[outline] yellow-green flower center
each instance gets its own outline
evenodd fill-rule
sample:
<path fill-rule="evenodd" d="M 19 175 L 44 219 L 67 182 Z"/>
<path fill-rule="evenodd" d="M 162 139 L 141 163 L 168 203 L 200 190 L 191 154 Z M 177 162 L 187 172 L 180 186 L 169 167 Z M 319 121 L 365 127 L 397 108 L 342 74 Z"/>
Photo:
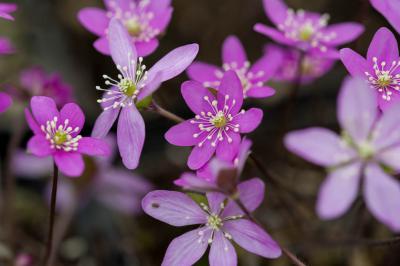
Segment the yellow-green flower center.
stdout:
<path fill-rule="evenodd" d="M 142 28 L 140 24 L 137 20 L 137 19 L 132 18 L 125 21 L 125 26 L 129 34 L 134 37 L 138 37 L 141 33 L 142 32 Z"/>
<path fill-rule="evenodd" d="M 227 123 L 225 115 L 222 111 L 219 111 L 211 120 L 212 123 L 215 127 L 220 128 L 224 127 L 226 124 Z"/>
<path fill-rule="evenodd" d="M 223 223 L 222 219 L 217 215 L 215 214 L 210 214 L 212 215 L 208 216 L 207 224 L 210 228 L 214 230 L 218 230 L 222 227 Z"/>
<path fill-rule="evenodd" d="M 61 145 L 67 141 L 68 139 L 68 134 L 63 131 L 57 131 L 54 136 L 53 139 L 55 144 L 57 145 Z"/>
<path fill-rule="evenodd" d="M 382 75 L 378 76 L 377 82 L 379 87 L 384 88 L 388 86 L 392 83 L 392 79 L 391 75 L 390 75 L 387 73 L 382 73 Z"/>
<path fill-rule="evenodd" d="M 120 89 L 126 96 L 131 97 L 133 96 L 136 90 L 136 84 L 130 79 L 125 78 L 121 80 L 119 84 Z"/>
<path fill-rule="evenodd" d="M 370 159 L 374 154 L 374 150 L 371 144 L 367 142 L 365 142 L 358 145 L 358 151 L 361 158 L 366 159 Z"/>
<path fill-rule="evenodd" d="M 314 33 L 314 29 L 312 25 L 310 24 L 305 24 L 300 28 L 299 35 L 299 39 L 302 41 L 310 41 Z"/>

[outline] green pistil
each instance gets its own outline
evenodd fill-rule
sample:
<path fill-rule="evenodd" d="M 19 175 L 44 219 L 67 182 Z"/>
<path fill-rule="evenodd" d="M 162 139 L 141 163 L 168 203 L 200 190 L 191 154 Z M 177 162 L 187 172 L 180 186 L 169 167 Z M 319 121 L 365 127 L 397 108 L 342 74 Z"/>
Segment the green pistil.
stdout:
<path fill-rule="evenodd" d="M 125 25 L 127 30 L 130 35 L 134 37 L 138 37 L 142 31 L 141 25 L 140 25 L 136 19 L 130 19 L 126 21 L 125 20 Z"/>
<path fill-rule="evenodd" d="M 303 41 L 309 41 L 314 33 L 314 29 L 311 25 L 305 24 L 307 25 L 302 26 L 299 33 L 299 39 Z"/>
<path fill-rule="evenodd" d="M 210 214 L 212 215 L 208 216 L 208 220 L 207 225 L 214 230 L 218 230 L 222 227 L 223 223 L 221 218 L 218 215 L 214 214 Z"/>
<path fill-rule="evenodd" d="M 374 149 L 373 148 L 369 143 L 365 142 L 360 144 L 359 143 L 358 150 L 359 154 L 361 158 L 365 159 L 369 159 L 373 157 L 374 153 Z"/>
<path fill-rule="evenodd" d="M 55 134 L 53 140 L 54 138 L 54 143 L 57 145 L 61 145 L 67 141 L 67 135 L 66 133 L 57 131 Z"/>
<path fill-rule="evenodd" d="M 218 128 L 221 128 L 225 126 L 227 122 L 224 114 L 220 111 L 221 112 L 218 112 L 216 116 L 211 120 L 213 121 L 211 121 L 214 126 Z"/>
<path fill-rule="evenodd" d="M 384 75 L 379 76 L 377 82 L 379 87 L 384 88 L 390 85 L 392 81 L 392 79 L 390 75 L 386 73 L 382 74 Z"/>
<path fill-rule="evenodd" d="M 127 79 L 125 78 L 120 81 L 119 86 L 121 90 L 126 96 L 131 97 L 133 96 L 136 90 L 136 85 L 131 79 Z"/>

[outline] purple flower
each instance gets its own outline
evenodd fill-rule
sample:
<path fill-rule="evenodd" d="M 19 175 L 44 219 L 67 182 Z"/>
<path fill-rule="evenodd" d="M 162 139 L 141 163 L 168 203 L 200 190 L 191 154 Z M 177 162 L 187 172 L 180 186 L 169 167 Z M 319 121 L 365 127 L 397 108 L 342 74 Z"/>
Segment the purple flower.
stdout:
<path fill-rule="evenodd" d="M 360 184 L 362 184 L 363 194 L 367 206 L 375 217 L 394 231 L 400 232 L 400 183 L 390 175 L 389 169 L 396 173 L 400 173 L 400 119 L 399 115 L 400 105 L 393 106 L 381 115 L 376 105 L 376 96 L 373 90 L 368 89 L 368 85 L 362 80 L 357 79 L 345 80 L 338 99 L 338 118 L 343 131 L 342 137 L 325 128 L 310 128 L 289 133 L 285 138 L 285 145 L 289 150 L 311 162 L 327 168 L 329 173 L 327 178 L 322 185 L 319 192 L 316 210 L 319 216 L 324 219 L 332 219 L 340 216 L 348 210 L 357 197 Z"/>
<path fill-rule="evenodd" d="M 205 165 L 216 152 L 216 157 L 223 161 L 231 161 L 238 152 L 241 140 L 240 133 L 248 133 L 256 129 L 261 122 L 263 115 L 262 109 L 252 108 L 247 111 L 241 109 L 243 101 L 243 89 L 240 80 L 234 71 L 230 70 L 225 73 L 222 79 L 216 96 L 207 89 L 203 87 L 201 83 L 194 81 L 187 81 L 182 84 L 181 92 L 185 101 L 191 110 L 195 113 L 195 117 L 179 124 L 169 129 L 165 136 L 168 142 L 174 145 L 181 146 L 194 146 L 188 160 L 188 164 L 189 168 L 196 170 Z"/>
<path fill-rule="evenodd" d="M 2 113 L 6 111 L 11 105 L 12 103 L 12 99 L 8 94 L 1 92 L 0 93 L 0 113 Z"/>
<path fill-rule="evenodd" d="M 34 136 L 28 141 L 28 151 L 39 157 L 46 157 L 51 156 L 61 172 L 66 175 L 75 177 L 81 175 L 84 169 L 84 162 L 81 154 L 105 156 L 109 155 L 110 151 L 108 145 L 102 140 L 89 137 L 83 137 L 79 134 L 84 124 L 85 117 L 79 106 L 74 103 L 65 104 L 62 109 L 58 111 L 56 104 L 51 98 L 43 96 L 36 96 L 31 98 L 31 105 L 32 115 L 26 107 L 25 113 L 28 124 L 34 133 Z"/>
<path fill-rule="evenodd" d="M 298 77 L 299 71 L 298 66 L 300 58 L 301 57 L 300 52 L 294 49 L 286 48 L 274 44 L 270 44 L 265 47 L 265 51 L 271 53 L 273 52 L 282 54 L 282 62 L 279 66 L 273 77 L 273 80 L 278 81 L 282 81 L 295 82 Z M 303 56 L 301 64 L 301 84 L 308 84 L 320 77 L 324 75 L 331 70 L 335 63 L 336 59 L 326 58 L 317 53 L 308 53 Z"/>
<path fill-rule="evenodd" d="M 129 34 L 129 43 L 136 48 L 139 56 L 146 56 L 155 51 L 159 43 L 157 38 L 166 28 L 170 21 L 173 9 L 170 5 L 171 0 L 104 0 L 107 10 L 93 7 L 83 9 L 78 13 L 78 18 L 82 25 L 100 38 L 94 43 L 94 47 L 100 52 L 107 55 L 111 53 L 108 40 L 109 23 L 112 18 L 118 19 L 126 29 Z"/>
<path fill-rule="evenodd" d="M 204 254 L 210 244 L 209 262 L 210 266 L 237 266 L 237 255 L 231 241 L 235 242 L 244 249 L 257 255 L 269 258 L 278 258 L 281 254 L 281 250 L 277 243 L 261 228 L 254 223 L 244 218 L 244 214 L 233 201 L 229 200 L 222 193 L 211 192 L 206 194 L 208 205 L 200 202 L 200 206 L 188 196 L 181 192 L 158 190 L 146 195 L 142 202 L 142 208 L 150 216 L 173 226 L 200 225 L 198 229 L 190 231 L 174 239 L 170 244 L 163 259 L 162 266 L 189 266 L 195 264 Z M 240 198 L 249 211 L 253 211 L 262 203 L 265 187 L 250 180 L 240 183 Z M 253 197 L 254 193 L 258 198 Z"/>
<path fill-rule="evenodd" d="M 269 18 L 275 25 L 277 29 L 272 28 L 263 24 L 259 23 L 254 26 L 254 30 L 269 37 L 275 41 L 281 44 L 294 47 L 306 52 L 312 51 L 320 54 L 326 57 L 335 58 L 339 57 L 336 47 L 354 40 L 364 31 L 364 27 L 360 24 L 351 22 L 345 23 L 335 24 L 328 26 L 329 14 L 322 14 L 300 10 L 295 11 L 287 7 L 282 0 L 263 0 L 265 12 Z"/>
<path fill-rule="evenodd" d="M 0 55 L 6 55 L 15 53 L 15 49 L 14 47 L 8 38 L 2 37 L 0 37 Z"/>
<path fill-rule="evenodd" d="M 244 97 L 249 97 L 262 98 L 272 96 L 275 92 L 275 90 L 265 84 L 275 73 L 281 62 L 281 53 L 277 53 L 274 51 L 268 52 L 251 66 L 250 62 L 248 61 L 246 53 L 239 39 L 234 36 L 230 36 L 224 41 L 222 49 L 222 57 L 223 63 L 222 68 L 202 62 L 195 62 L 188 68 L 187 72 L 190 78 L 201 83 L 206 87 L 216 88 L 219 87 L 221 80 L 225 72 L 231 70 L 235 71 L 239 78 L 242 84 Z"/>
<path fill-rule="evenodd" d="M 142 117 L 137 108 L 148 105 L 151 100 L 151 96 L 159 87 L 161 83 L 178 75 L 184 71 L 191 63 L 197 54 L 198 50 L 198 44 L 193 44 L 187 45 L 176 48 L 161 59 L 151 68 L 147 72 L 145 66 L 142 64 L 143 58 L 137 58 L 137 54 L 135 48 L 130 45 L 130 38 L 126 30 L 118 20 L 114 19 L 110 22 L 109 32 L 111 55 L 120 73 L 117 80 L 111 78 L 106 75 L 102 75 L 106 80 L 105 84 L 112 87 L 108 89 L 97 88 L 98 90 L 105 91 L 104 97 L 97 101 L 102 104 L 104 110 L 97 120 L 94 127 L 92 137 L 102 138 L 106 136 L 119 115 L 117 131 L 118 146 L 124 164 L 128 169 L 135 169 L 138 165 L 145 138 L 145 125 Z"/>
<path fill-rule="evenodd" d="M 14 20 L 10 13 L 11 13 L 17 10 L 17 5 L 12 3 L 0 3 L 0 17 L 7 20 Z"/>
<path fill-rule="evenodd" d="M 390 105 L 399 103 L 400 97 L 400 64 L 398 46 L 395 36 L 386 28 L 380 28 L 373 37 L 368 50 L 366 59 L 361 56 L 352 50 L 347 48 L 341 50 L 341 60 L 349 72 L 352 76 L 364 78 L 369 85 L 376 93 L 378 100 L 378 104 L 381 110 L 386 110 Z"/>
<path fill-rule="evenodd" d="M 400 6 L 398 2 L 394 0 L 370 0 L 370 2 L 374 8 L 384 16 L 388 21 L 396 30 L 398 32 L 400 32 Z"/>

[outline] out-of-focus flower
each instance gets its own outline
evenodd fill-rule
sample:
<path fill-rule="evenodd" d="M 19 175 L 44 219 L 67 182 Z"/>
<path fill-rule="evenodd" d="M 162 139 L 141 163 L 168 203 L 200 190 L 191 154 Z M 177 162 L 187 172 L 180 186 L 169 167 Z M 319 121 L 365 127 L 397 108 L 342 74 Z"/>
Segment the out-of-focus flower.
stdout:
<path fill-rule="evenodd" d="M 83 127 L 85 118 L 83 113 L 79 106 L 74 103 L 65 104 L 62 109 L 58 111 L 56 104 L 51 98 L 43 96 L 36 96 L 31 99 L 31 104 L 32 115 L 27 107 L 25 110 L 26 119 L 30 128 L 36 134 L 28 141 L 28 151 L 39 157 L 45 157 L 52 156 L 56 165 L 63 174 L 74 177 L 81 175 L 84 169 L 84 162 L 82 156 L 84 154 L 95 156 L 107 156 L 110 152 L 109 146 L 102 140 L 89 137 L 83 137 L 79 134 Z"/>
<path fill-rule="evenodd" d="M 273 40 L 284 45 L 291 46 L 306 52 L 311 52 L 318 53 L 323 57 L 338 58 L 339 54 L 336 47 L 355 40 L 365 29 L 361 24 L 352 22 L 328 25 L 329 15 L 325 14 L 322 15 L 317 13 L 301 10 L 294 11 L 293 9 L 288 8 L 282 0 L 263 0 L 264 8 L 266 13 L 269 18 L 275 25 L 277 29 L 259 23 L 254 26 L 254 30 L 269 37 Z"/>
<path fill-rule="evenodd" d="M 216 152 L 216 157 L 223 161 L 232 161 L 238 152 L 241 141 L 241 133 L 249 133 L 256 129 L 261 122 L 263 115 L 262 109 L 252 108 L 246 111 L 241 109 L 243 102 L 243 89 L 240 80 L 234 71 L 230 70 L 225 73 L 217 92 L 216 96 L 199 82 L 193 81 L 187 81 L 182 84 L 181 92 L 185 101 L 191 110 L 196 114 L 194 118 L 185 121 L 169 129 L 165 136 L 166 140 L 173 145 L 182 146 L 194 146 L 188 160 L 188 164 L 189 168 L 196 170 L 205 165 Z"/>
<path fill-rule="evenodd" d="M 374 8 L 384 16 L 388 21 L 396 30 L 396 31 L 400 33 L 400 7 L 399 3 L 395 0 L 370 0 L 370 2 Z"/>
<path fill-rule="evenodd" d="M 393 106 L 381 115 L 376 105 L 377 101 L 375 93 L 363 80 L 357 79 L 345 80 L 338 99 L 338 119 L 344 132 L 342 137 L 327 129 L 321 128 L 310 128 L 289 133 L 285 138 L 285 145 L 289 150 L 311 162 L 327 168 L 329 173 L 327 178 L 320 188 L 316 209 L 319 216 L 324 219 L 332 219 L 340 216 L 348 210 L 358 195 L 359 185 L 363 184 L 363 195 L 367 206 L 375 217 L 394 231 L 400 232 L 400 220 L 398 215 L 400 211 L 400 183 L 388 174 L 389 170 L 399 173 L 400 169 L 400 105 Z"/>
<path fill-rule="evenodd" d="M 129 34 L 129 43 L 136 48 L 139 56 L 146 56 L 155 51 L 159 43 L 157 38 L 165 30 L 169 23 L 171 18 L 173 9 L 170 5 L 171 0 L 104 0 L 107 10 L 93 7 L 83 9 L 79 12 L 78 17 L 79 21 L 90 31 L 100 37 L 93 45 L 100 52 L 109 55 L 111 52 L 108 39 L 110 38 L 108 25 L 109 26 L 110 19 L 115 18 L 119 20 L 126 29 Z"/>
<path fill-rule="evenodd" d="M 17 5 L 12 3 L 2 3 L 4 2 L 0 3 L 0 17 L 7 20 L 14 20 L 14 17 L 9 13 L 12 13 L 17 10 Z"/>
<path fill-rule="evenodd" d="M 15 49 L 14 47 L 8 38 L 2 37 L 0 37 L 0 54 L 3 55 L 11 54 L 15 53 Z"/>
<path fill-rule="evenodd" d="M 114 18 L 110 23 L 109 31 L 111 55 L 120 73 L 117 80 L 115 80 L 105 75 L 103 76 L 106 80 L 105 84 L 111 88 L 103 89 L 98 86 L 97 89 L 105 92 L 104 97 L 97 102 L 101 103 L 104 110 L 97 119 L 92 134 L 93 137 L 101 138 L 105 137 L 119 115 L 117 132 L 118 146 L 124 165 L 130 169 L 135 169 L 138 165 L 145 138 L 145 125 L 142 117 L 137 108 L 140 108 L 150 104 L 151 100 L 151 96 L 159 87 L 161 83 L 174 77 L 180 74 L 191 64 L 198 52 L 198 44 L 193 44 L 187 45 L 176 48 L 161 59 L 148 71 L 142 63 L 143 57 L 138 59 L 135 47 L 130 45 L 130 41 L 128 33 L 121 23 Z"/>
<path fill-rule="evenodd" d="M 319 54 L 311 53 L 304 54 L 301 60 L 301 68 L 299 71 L 299 62 L 301 55 L 299 51 L 293 49 L 281 47 L 273 44 L 270 44 L 265 47 L 265 51 L 270 52 L 274 51 L 276 53 L 280 52 L 282 55 L 282 59 L 281 63 L 279 67 L 273 76 L 272 79 L 276 81 L 280 81 L 295 82 L 299 78 L 298 75 L 301 75 L 300 80 L 302 84 L 306 84 L 310 83 L 316 79 L 321 77 L 331 70 L 335 63 L 336 59 L 327 58 L 323 57 Z"/>
<path fill-rule="evenodd" d="M 352 76 L 364 78 L 368 83 L 372 89 L 376 92 L 378 100 L 378 104 L 381 110 L 386 110 L 390 105 L 394 104 L 398 105 L 400 102 L 400 63 L 398 45 L 395 37 L 387 28 L 380 28 L 373 37 L 369 47 L 366 59 L 349 48 L 341 49 L 341 60 L 349 72 Z"/>
<path fill-rule="evenodd" d="M 33 261 L 34 261 L 31 255 L 24 253 L 20 253 L 22 254 L 18 254 L 15 260 L 15 266 L 29 266 L 33 265 Z"/>
<path fill-rule="evenodd" d="M 277 243 L 261 228 L 254 223 L 244 218 L 244 214 L 234 201 L 227 199 L 225 195 L 215 192 L 207 193 L 208 206 L 200 202 L 200 206 L 188 196 L 180 192 L 159 190 L 148 193 L 142 202 L 142 208 L 146 213 L 154 218 L 173 226 L 200 225 L 200 227 L 184 234 L 174 239 L 170 244 L 163 259 L 162 266 L 189 266 L 195 264 L 204 254 L 210 244 L 209 262 L 211 266 L 232 266 L 237 265 L 237 255 L 231 241 L 233 241 L 246 250 L 255 254 L 268 258 L 278 258 L 281 254 L 281 250 Z M 249 211 L 253 211 L 261 204 L 264 194 L 264 187 L 255 186 L 249 181 L 245 181 L 239 185 L 243 186 L 245 193 L 241 194 L 240 198 L 244 205 Z M 255 199 L 252 195 L 256 191 L 259 198 Z"/>
<path fill-rule="evenodd" d="M 12 99 L 8 94 L 1 92 L 0 93 L 0 113 L 2 113 L 6 111 L 11 105 L 12 103 Z"/>
<path fill-rule="evenodd" d="M 234 70 L 242 82 L 244 98 L 249 97 L 262 98 L 272 96 L 276 90 L 264 84 L 275 74 L 281 63 L 281 53 L 274 51 L 269 51 L 251 66 L 250 62 L 248 61 L 247 56 L 242 44 L 238 38 L 234 36 L 230 36 L 224 41 L 222 49 L 222 59 L 223 63 L 222 68 L 202 62 L 195 62 L 188 68 L 187 72 L 190 78 L 194 80 L 202 83 L 205 87 L 218 88 L 225 72 L 229 70 Z"/>

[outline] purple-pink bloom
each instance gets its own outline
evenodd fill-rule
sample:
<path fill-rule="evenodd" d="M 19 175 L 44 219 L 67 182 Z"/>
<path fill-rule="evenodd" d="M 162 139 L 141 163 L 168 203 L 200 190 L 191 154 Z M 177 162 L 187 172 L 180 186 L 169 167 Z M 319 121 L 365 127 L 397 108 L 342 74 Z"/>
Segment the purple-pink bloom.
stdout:
<path fill-rule="evenodd" d="M 159 87 L 161 83 L 174 77 L 180 74 L 191 64 L 198 52 L 198 44 L 191 44 L 179 47 L 173 50 L 163 57 L 151 68 L 147 71 L 145 65 L 142 64 L 144 58 L 138 57 L 135 47 L 130 45 L 130 38 L 125 28 L 118 20 L 114 19 L 110 22 L 109 32 L 111 55 L 120 73 L 117 80 L 113 79 L 106 75 L 102 75 L 106 80 L 105 84 L 111 88 L 103 89 L 98 86 L 97 89 L 105 92 L 102 99 L 97 101 L 102 104 L 103 110 L 102 114 L 97 119 L 92 134 L 93 137 L 101 138 L 105 137 L 118 117 L 117 137 L 119 150 L 124 164 L 128 169 L 135 169 L 138 165 L 145 138 L 145 125 L 142 117 L 138 110 L 145 102 L 151 101 L 151 96 Z"/>
<path fill-rule="evenodd" d="M 48 97 L 42 96 L 36 96 L 32 98 L 30 103 L 32 114 L 27 107 L 25 110 L 26 120 L 34 135 L 28 142 L 28 151 L 39 157 L 46 157 L 51 156 L 62 174 L 73 177 L 81 175 L 84 169 L 84 162 L 81 154 L 95 156 L 106 156 L 110 154 L 109 146 L 102 140 L 89 137 L 83 137 L 79 134 L 83 127 L 85 118 L 83 113 L 79 106 L 74 103 L 69 103 L 65 105 L 58 111 L 55 101 Z"/>
<path fill-rule="evenodd" d="M 325 128 L 312 128 L 291 132 L 285 138 L 285 146 L 294 153 L 313 163 L 327 168 L 329 175 L 323 183 L 319 192 L 316 209 L 319 216 L 324 219 L 332 219 L 340 216 L 348 210 L 358 195 L 360 184 L 362 184 L 362 194 L 368 208 L 377 219 L 394 231 L 400 232 L 400 182 L 392 177 L 388 169 L 396 173 L 400 173 L 400 119 L 399 115 L 400 105 L 394 105 L 381 115 L 377 107 L 377 99 L 374 91 L 370 89 L 364 81 L 359 79 L 347 79 L 344 84 L 338 97 L 338 119 L 343 131 L 342 137 Z"/>
<path fill-rule="evenodd" d="M 341 55 L 341 60 L 351 75 L 355 77 L 362 77 L 376 93 L 378 100 L 378 104 L 381 110 L 385 111 L 390 105 L 399 104 L 400 98 L 400 65 L 398 45 L 395 36 L 386 28 L 380 28 L 374 36 L 369 46 L 366 58 L 363 57 L 349 48 L 345 48 L 340 51 Z"/>
<path fill-rule="evenodd" d="M 276 29 L 259 23 L 254 26 L 254 30 L 264 35 L 281 44 L 297 48 L 305 52 L 311 52 L 318 53 L 325 57 L 334 58 L 338 58 L 339 54 L 336 47 L 355 40 L 365 29 L 361 24 L 352 22 L 328 25 L 329 15 L 301 10 L 294 11 L 293 9 L 288 8 L 282 0 L 263 0 L 264 7 L 266 14 L 276 27 Z"/>
<path fill-rule="evenodd" d="M 188 160 L 188 164 L 189 168 L 196 170 L 205 165 L 215 153 L 217 158 L 223 161 L 231 161 L 238 152 L 241 140 L 241 133 L 249 133 L 256 129 L 261 122 L 263 115 L 262 109 L 252 108 L 246 111 L 242 109 L 243 99 L 243 89 L 240 80 L 234 71 L 230 70 L 225 73 L 217 90 L 216 96 L 199 82 L 193 81 L 187 81 L 182 84 L 181 92 L 185 101 L 191 110 L 195 113 L 195 117 L 179 124 L 169 129 L 165 136 L 166 140 L 173 145 L 182 146 L 194 146 Z"/>
<path fill-rule="evenodd" d="M 6 55 L 15 53 L 15 49 L 14 47 L 8 38 L 2 37 L 0 37 L 0 55 Z"/>
<path fill-rule="evenodd" d="M 195 62 L 188 68 L 187 73 L 191 79 L 202 83 L 205 87 L 218 88 L 225 72 L 231 70 L 235 71 L 238 76 L 239 77 L 243 87 L 243 93 L 245 98 L 250 97 L 258 98 L 271 97 L 275 92 L 275 90 L 265 84 L 275 73 L 281 63 L 281 53 L 273 51 L 265 53 L 263 56 L 252 65 L 248 60 L 246 52 L 240 40 L 235 36 L 229 36 L 224 42 L 222 48 L 222 59 L 223 63 L 222 68 L 220 67 L 201 62 Z"/>
<path fill-rule="evenodd" d="M 129 41 L 130 45 L 134 46 L 139 56 L 146 56 L 155 51 L 159 43 L 157 38 L 164 32 L 171 19 L 173 9 L 170 4 L 171 0 L 104 0 L 106 10 L 94 7 L 84 8 L 78 13 L 78 18 L 82 25 L 100 38 L 94 43 L 94 47 L 100 52 L 109 56 L 111 52 L 108 39 L 111 38 L 108 34 L 110 20 L 114 18 L 119 20 L 126 29 L 129 34 Z"/>
<path fill-rule="evenodd" d="M 17 10 L 17 5 L 12 3 L 2 3 L 4 2 L 0 3 L 0 18 L 2 18 L 8 20 L 14 20 L 14 17 L 10 14 Z"/>
<path fill-rule="evenodd" d="M 281 254 L 281 250 L 278 244 L 258 225 L 245 218 L 243 211 L 237 206 L 235 202 L 229 199 L 223 194 L 215 192 L 206 193 L 208 204 L 202 203 L 198 204 L 188 196 L 181 192 L 157 190 L 146 195 L 142 202 L 142 208 L 146 213 L 154 218 L 173 226 L 199 225 L 199 227 L 176 238 L 170 243 L 163 260 L 161 266 L 190 266 L 196 263 L 204 254 L 210 244 L 209 261 L 210 266 L 237 266 L 237 254 L 231 242 L 233 241 L 247 251 L 268 258 L 278 258 Z M 243 182 L 239 185 L 240 199 L 249 211 L 254 211 L 262 202 L 264 195 L 264 186 L 251 180 Z"/>
<path fill-rule="evenodd" d="M 375 9 L 384 16 L 387 20 L 396 30 L 396 31 L 400 33 L 400 5 L 398 1 L 394 0 L 370 0 L 370 2 Z"/>
<path fill-rule="evenodd" d="M 11 105 L 12 103 L 12 99 L 8 94 L 1 92 L 0 93 L 0 113 L 2 113 L 6 111 Z"/>

